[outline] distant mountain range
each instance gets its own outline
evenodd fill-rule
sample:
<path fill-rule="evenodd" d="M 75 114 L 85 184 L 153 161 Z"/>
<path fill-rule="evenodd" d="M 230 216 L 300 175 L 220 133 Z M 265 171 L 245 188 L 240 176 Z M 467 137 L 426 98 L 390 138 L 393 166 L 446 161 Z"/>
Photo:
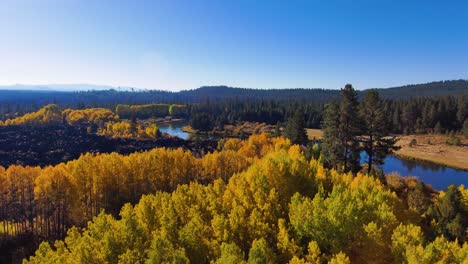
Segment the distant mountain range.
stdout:
<path fill-rule="evenodd" d="M 175 103 L 194 103 L 206 100 L 220 100 L 233 98 L 244 99 L 285 100 L 297 100 L 321 103 L 325 103 L 339 97 L 340 90 L 324 89 L 260 89 L 238 88 L 223 86 L 206 86 L 195 89 L 176 92 L 157 90 L 148 90 L 131 88 L 81 84 L 57 85 L 24 85 L 0 86 L 0 103 L 19 104 L 31 104 L 42 105 L 48 103 L 56 103 L 73 106 L 79 103 L 83 103 L 88 106 L 105 105 L 114 105 L 120 103 L 129 103 L 134 104 L 158 102 Z M 388 99 L 404 99 L 420 97 L 430 97 L 468 95 L 468 80 L 451 80 L 395 87 L 382 89 L 378 89 L 382 97 Z M 364 95 L 368 90 L 358 91 L 359 96 Z"/>
<path fill-rule="evenodd" d="M 15 84 L 13 85 L 6 85 L 0 86 L 0 90 L 16 90 L 39 91 L 65 91 L 69 92 L 78 91 L 91 91 L 110 90 L 112 89 L 122 91 L 143 90 L 145 89 L 140 89 L 128 87 L 117 87 L 105 85 L 81 84 L 49 84 L 41 85 L 19 84 Z"/>

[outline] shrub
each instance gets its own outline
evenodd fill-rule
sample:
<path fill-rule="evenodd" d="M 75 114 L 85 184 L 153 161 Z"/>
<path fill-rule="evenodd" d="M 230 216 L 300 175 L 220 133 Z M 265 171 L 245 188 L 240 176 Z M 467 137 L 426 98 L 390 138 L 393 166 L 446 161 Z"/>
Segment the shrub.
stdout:
<path fill-rule="evenodd" d="M 447 145 L 459 146 L 461 145 L 461 141 L 460 138 L 457 137 L 452 135 L 452 136 L 449 137 L 446 142 Z"/>
<path fill-rule="evenodd" d="M 414 138 L 410 141 L 409 146 L 409 147 L 413 147 L 417 145 L 417 140 Z"/>

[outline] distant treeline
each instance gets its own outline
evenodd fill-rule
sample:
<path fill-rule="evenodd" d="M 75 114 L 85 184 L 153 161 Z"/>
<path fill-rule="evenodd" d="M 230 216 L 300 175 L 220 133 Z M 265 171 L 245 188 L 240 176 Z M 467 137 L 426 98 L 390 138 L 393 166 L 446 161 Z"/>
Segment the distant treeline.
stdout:
<path fill-rule="evenodd" d="M 230 124 L 234 124 L 239 121 L 258 122 L 264 122 L 268 124 L 272 124 L 283 123 L 293 116 L 296 111 L 304 111 L 305 127 L 316 128 L 320 127 L 322 117 L 322 112 L 324 107 L 324 103 L 310 101 L 299 101 L 295 100 L 287 101 L 236 98 L 213 102 L 209 100 L 198 104 L 191 105 L 189 109 L 190 118 L 189 123 L 194 129 L 207 131 L 217 127 L 221 128 L 225 125 Z"/>
<path fill-rule="evenodd" d="M 177 92 L 157 91 L 118 91 L 114 90 L 79 92 L 0 91 L 0 120 L 5 120 L 38 110 L 44 103 L 57 103 L 63 108 L 83 109 L 93 107 L 108 108 L 124 119 L 172 116 L 178 118 L 187 118 L 194 129 L 206 131 L 243 121 L 265 122 L 269 124 L 283 123 L 293 116 L 296 111 L 303 111 L 305 126 L 311 128 L 321 128 L 323 111 L 327 103 L 339 100 L 341 90 L 309 89 L 272 89 L 268 90 L 237 88 L 222 86 L 215 86 Z M 391 133 L 415 133 L 461 131 L 467 116 L 468 80 L 458 80 L 415 85 L 377 90 L 384 101 L 384 108 Z M 357 91 L 357 95 L 360 101 L 369 90 Z"/>
<path fill-rule="evenodd" d="M 213 101 L 236 98 L 245 99 L 254 99 L 288 101 L 295 100 L 326 103 L 340 96 L 340 90 L 314 89 L 258 89 L 236 88 L 224 86 L 205 86 L 197 89 L 174 92 L 157 90 L 143 91 L 121 91 L 113 90 L 68 92 L 60 91 L 50 91 L 0 90 L 0 114 L 25 111 L 29 112 L 37 110 L 47 104 L 59 104 L 69 108 L 78 108 L 103 107 L 115 109 L 118 104 L 134 104 L 163 103 L 198 103 L 209 99 Z M 417 97 L 455 96 L 461 94 L 468 96 L 468 80 L 455 80 L 413 85 L 383 89 L 378 89 L 382 99 L 405 99 Z M 358 96 L 362 98 L 366 91 L 358 91 Z"/>
<path fill-rule="evenodd" d="M 443 133 L 453 131 L 458 131 L 464 128 L 468 129 L 468 97 L 461 95 L 456 97 L 451 96 L 432 98 L 419 98 L 402 101 L 388 100 L 384 102 L 384 107 L 388 123 L 391 131 L 395 133 L 403 133 L 407 134 L 412 133 Z"/>
<path fill-rule="evenodd" d="M 234 99 L 215 102 L 207 101 L 190 107 L 190 124 L 193 128 L 201 130 L 210 130 L 216 127 L 221 127 L 226 124 L 232 124 L 238 121 L 244 121 L 265 122 L 269 124 L 283 123 L 293 116 L 295 112 L 302 111 L 304 115 L 305 126 L 309 128 L 321 128 L 325 103 L 313 102 L 249 100 Z M 389 132 L 400 134 L 419 133 L 444 133 L 452 131 L 456 132 L 468 127 L 468 97 L 461 95 L 453 96 L 426 98 L 418 98 L 406 100 L 392 100 L 388 99 L 383 101 L 383 106 Z"/>

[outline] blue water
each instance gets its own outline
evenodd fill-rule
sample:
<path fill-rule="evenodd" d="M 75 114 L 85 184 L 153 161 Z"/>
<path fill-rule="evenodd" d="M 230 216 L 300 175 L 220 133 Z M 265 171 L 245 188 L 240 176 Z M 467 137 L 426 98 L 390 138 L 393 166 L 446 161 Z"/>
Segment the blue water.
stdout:
<path fill-rule="evenodd" d="M 160 123 L 159 128 L 162 133 L 166 133 L 170 135 L 179 137 L 180 138 L 185 140 L 189 138 L 190 134 L 186 132 L 182 131 L 182 127 L 186 125 L 185 123 L 181 122 L 173 122 L 171 123 L 167 123 L 161 124 Z"/>
<path fill-rule="evenodd" d="M 394 156 L 389 156 L 385 159 L 385 163 L 381 166 L 385 174 L 395 172 L 403 176 L 415 176 L 421 181 L 432 186 L 434 188 L 438 190 L 445 190 L 449 185 L 454 184 L 458 186 L 462 184 L 468 187 L 468 171 L 459 170 L 440 165 L 434 163 L 416 160 L 405 159 Z M 360 157 L 364 158 L 367 156 L 364 152 Z"/>

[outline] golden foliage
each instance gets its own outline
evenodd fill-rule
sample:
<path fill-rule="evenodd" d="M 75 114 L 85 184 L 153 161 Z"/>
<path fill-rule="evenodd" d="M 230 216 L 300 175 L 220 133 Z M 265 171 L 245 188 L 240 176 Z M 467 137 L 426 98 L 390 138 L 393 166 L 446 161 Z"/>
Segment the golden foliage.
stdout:
<path fill-rule="evenodd" d="M 225 141 L 216 152 L 197 158 L 187 151 L 158 149 L 126 156 L 115 154 L 84 155 L 77 160 L 47 168 L 28 168 L 32 180 L 25 180 L 34 186 L 34 198 L 44 210 L 38 217 L 53 226 L 51 232 L 60 232 L 67 223 L 82 226 L 91 219 L 83 230 L 71 227 L 65 240 L 57 242 L 52 247 L 45 241 L 27 263 L 57 262 L 62 263 L 279 263 L 349 263 L 353 262 L 386 263 L 393 262 L 422 263 L 462 263 L 467 260 L 468 245 L 438 237 L 433 241 L 429 241 L 419 226 L 407 223 L 401 202 L 397 195 L 375 178 L 361 174 L 354 176 L 324 169 L 319 162 L 306 160 L 300 148 L 290 145 L 289 141 L 260 134 L 243 141 L 233 139 Z M 0 184 L 26 176 L 25 168 L 18 166 L 0 170 Z M 62 217 L 66 220 L 62 223 L 55 223 Z"/>
<path fill-rule="evenodd" d="M 53 104 L 49 104 L 37 111 L 32 113 L 28 113 L 20 117 L 12 119 L 8 119 L 3 122 L 3 125 L 40 125 L 55 124 L 59 124 L 62 120 L 61 116 L 61 112 L 58 105 Z"/>

